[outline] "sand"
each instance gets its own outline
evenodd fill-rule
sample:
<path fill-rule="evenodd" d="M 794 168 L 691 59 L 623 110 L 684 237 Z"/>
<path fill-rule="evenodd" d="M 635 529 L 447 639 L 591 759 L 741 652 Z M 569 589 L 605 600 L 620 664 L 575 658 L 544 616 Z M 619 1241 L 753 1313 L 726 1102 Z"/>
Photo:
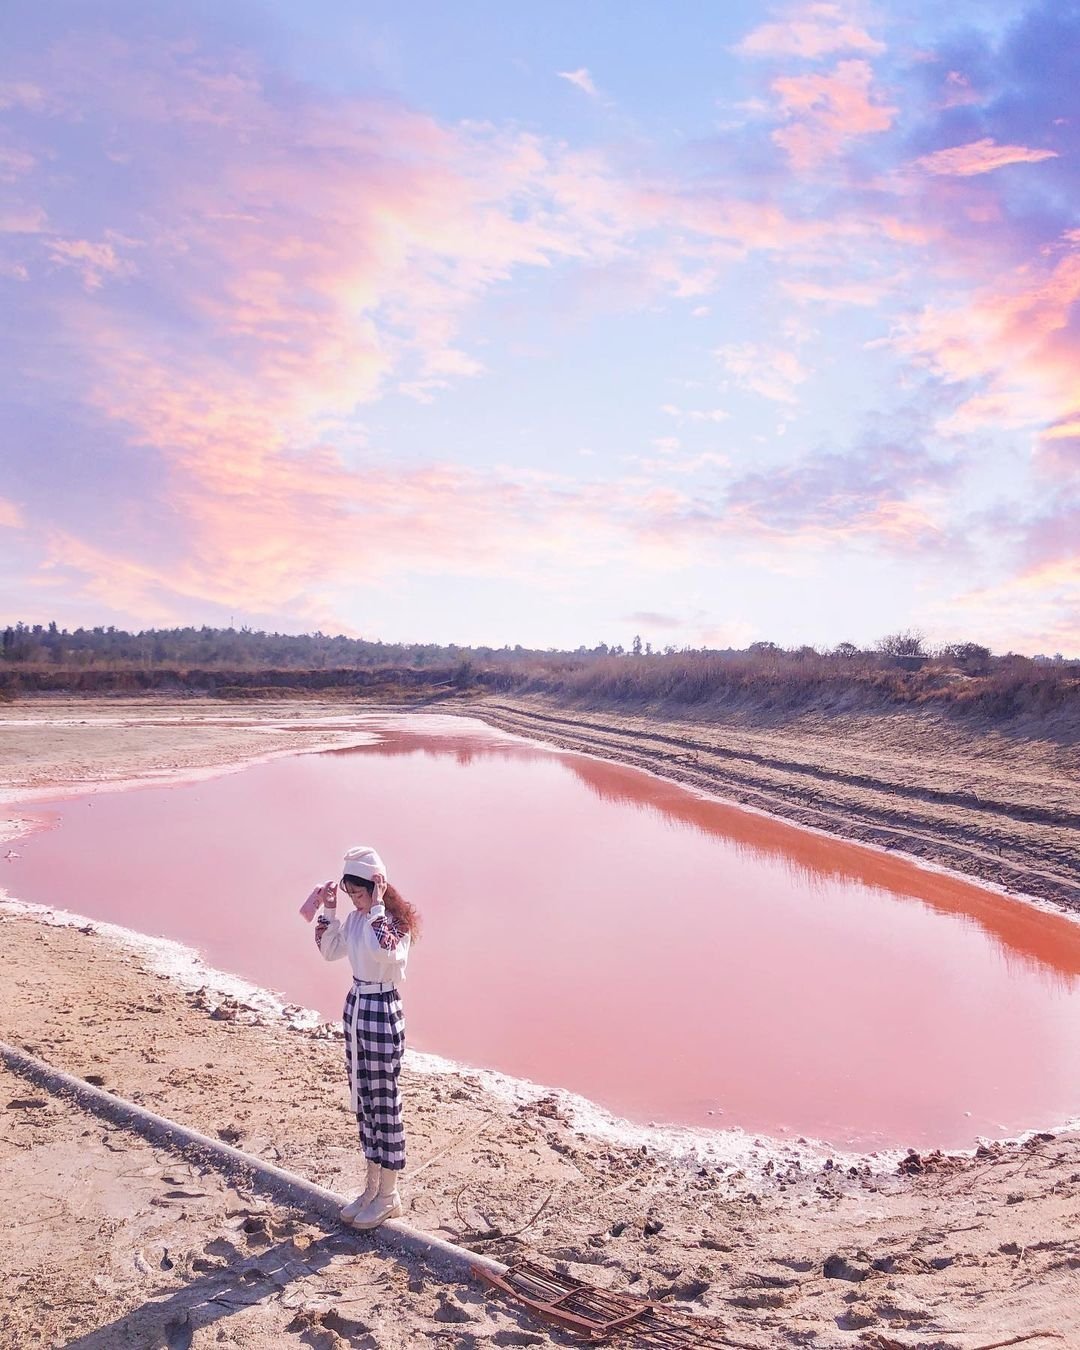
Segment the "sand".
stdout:
<path fill-rule="evenodd" d="M 527 1256 L 592 1282 L 717 1319 L 732 1346 L 965 1350 L 1005 1343 L 1080 1346 L 1080 1135 L 1069 1133 L 985 1150 L 975 1158 L 929 1159 L 910 1171 L 775 1168 L 772 1175 L 726 1174 L 595 1140 L 574 1131 L 553 1100 L 518 1104 L 489 1094 L 474 1075 L 410 1070 L 404 1081 L 411 1160 L 403 1186 L 408 1220 L 421 1228 L 510 1262 Z M 161 1150 L 5 1072 L 0 1083 L 0 1277 L 0 1345 L 86 1347 L 377 1347 L 571 1344 L 501 1298 L 395 1257 L 368 1237 L 332 1230 L 184 1157 Z M 5 1040 L 119 1094 L 346 1194 L 358 1177 L 359 1160 L 342 1083 L 340 1043 L 327 1028 L 303 1028 L 161 975 L 142 952 L 114 941 L 100 925 L 58 926 L 9 912 L 1 916 L 0 1032 Z M 268 705 L 254 712 L 208 702 L 24 701 L 0 711 L 0 761 L 9 798 L 3 816 L 17 828 L 20 794 L 158 774 L 202 772 L 303 746 L 343 742 L 342 705 Z M 300 730 L 267 730 L 283 718 L 300 720 Z M 790 744 L 773 743 L 774 759 L 790 758 Z"/>

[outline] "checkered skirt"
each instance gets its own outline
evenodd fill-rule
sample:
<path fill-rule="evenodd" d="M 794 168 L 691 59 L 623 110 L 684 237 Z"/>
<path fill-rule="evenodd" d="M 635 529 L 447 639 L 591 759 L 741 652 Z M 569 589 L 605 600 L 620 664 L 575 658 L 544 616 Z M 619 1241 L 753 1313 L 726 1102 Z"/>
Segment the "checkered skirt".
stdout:
<path fill-rule="evenodd" d="M 401 1170 L 405 1164 L 405 1144 L 399 1076 L 405 1044 L 404 1016 L 398 990 L 365 993 L 355 982 L 346 997 L 343 1013 L 346 1063 L 352 1108 L 356 1115 L 363 1152 L 368 1159 L 390 1170 Z"/>

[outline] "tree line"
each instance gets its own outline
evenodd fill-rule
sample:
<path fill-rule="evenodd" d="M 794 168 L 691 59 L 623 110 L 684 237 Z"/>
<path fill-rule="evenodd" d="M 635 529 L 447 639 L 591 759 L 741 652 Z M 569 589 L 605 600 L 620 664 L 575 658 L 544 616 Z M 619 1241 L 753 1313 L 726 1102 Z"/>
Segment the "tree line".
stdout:
<path fill-rule="evenodd" d="M 974 672 L 987 671 L 1001 661 L 1074 666 L 1059 653 L 1028 658 L 1014 652 L 996 657 L 988 646 L 968 641 L 931 646 L 916 629 L 887 635 L 865 648 L 844 640 L 829 649 L 805 645 L 789 648 L 768 640 L 753 641 L 746 649 L 666 646 L 655 652 L 652 643 L 635 634 L 628 648 L 602 641 L 591 647 L 537 649 L 508 644 L 501 647 L 427 643 L 399 643 L 321 633 L 285 634 L 249 628 L 188 627 L 156 628 L 130 632 L 111 625 L 69 630 L 53 622 L 29 624 L 19 621 L 4 628 L 0 640 L 0 660 L 9 663 L 78 669 L 96 665 L 148 669 L 168 668 L 310 670 L 341 668 L 442 667 L 463 661 L 513 667 L 549 661 L 583 663 L 611 657 L 658 658 L 694 653 L 798 662 L 828 656 L 844 661 L 875 658 L 913 664 L 935 660 Z"/>
<path fill-rule="evenodd" d="M 54 624 L 30 625 L 20 622 L 3 628 L 0 643 L 0 701 L 31 693 L 137 694 L 174 692 L 236 699 L 316 696 L 364 698 L 438 698 L 464 693 L 540 694 L 567 702 L 602 703 L 625 708 L 707 708 L 790 713 L 922 705 L 1000 721 L 1019 715 L 1080 717 L 1080 663 L 1057 656 L 994 655 L 987 646 L 965 640 L 931 648 L 917 631 L 888 634 L 866 649 L 845 641 L 823 651 L 808 645 L 788 649 L 765 639 L 738 650 L 667 646 L 658 653 L 637 634 L 627 648 L 602 642 L 573 650 L 395 643 L 320 633 L 293 635 L 207 626 L 127 632 L 108 625 L 67 631 Z"/>
<path fill-rule="evenodd" d="M 392 666 L 428 667 L 467 658 L 517 664 L 544 656 L 601 657 L 626 655 L 627 647 L 602 641 L 591 647 L 582 645 L 572 650 L 526 648 L 520 644 L 497 647 L 426 643 L 396 643 L 315 632 L 297 635 L 242 628 L 187 627 L 129 632 L 109 625 L 69 630 L 54 623 L 30 625 L 20 621 L 3 629 L 0 639 L 0 659 L 10 662 L 78 667 L 108 663 L 149 669 L 169 667 L 306 669 Z M 636 655 L 654 655 L 652 645 L 635 636 L 630 650 Z M 690 648 L 665 647 L 667 655 Z"/>

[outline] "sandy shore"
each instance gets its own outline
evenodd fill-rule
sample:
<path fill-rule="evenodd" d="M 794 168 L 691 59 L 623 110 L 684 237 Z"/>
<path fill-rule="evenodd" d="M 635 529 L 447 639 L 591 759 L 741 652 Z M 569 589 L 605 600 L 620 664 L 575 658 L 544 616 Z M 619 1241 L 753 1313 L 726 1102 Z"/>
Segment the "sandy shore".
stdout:
<path fill-rule="evenodd" d="M 408 1217 L 417 1226 L 511 1262 L 527 1255 L 598 1285 L 669 1301 L 672 1306 L 719 1319 L 730 1345 L 762 1350 L 791 1346 L 872 1350 L 969 1350 L 1003 1343 L 1080 1346 L 1080 1136 L 1072 1134 L 988 1150 L 973 1160 L 931 1160 L 912 1173 L 842 1175 L 837 1167 L 782 1171 L 766 1177 L 726 1176 L 576 1134 L 551 1101 L 517 1106 L 486 1093 L 474 1076 L 410 1071 L 405 1083 L 411 1156 L 404 1187 Z M 417 1265 L 394 1260 L 367 1238 L 332 1232 L 178 1156 L 161 1151 L 5 1073 L 0 1108 L 3 1173 L 0 1183 L 0 1346 L 118 1347 L 380 1347 L 569 1344 L 518 1309 L 467 1284 L 449 1285 Z M 303 1030 L 160 975 L 142 952 L 113 941 L 97 926 L 55 926 L 8 912 L 0 921 L 5 950 L 0 985 L 2 1038 L 108 1089 L 344 1193 L 356 1178 L 358 1160 L 342 1084 L 339 1041 L 322 1029 Z M 0 710 L 0 762 L 9 802 L 0 815 L 17 826 L 19 793 L 165 773 L 204 771 L 306 746 L 342 743 L 348 732 L 318 720 L 348 713 L 341 704 L 261 705 L 257 712 L 209 702 L 26 701 Z M 1052 745 L 1020 775 L 987 753 L 971 770 L 1015 794 L 1043 774 L 1051 810 L 1065 752 Z M 1021 866 L 1068 881 L 1067 869 L 1036 858 L 1033 843 Z M 504 704 L 484 714 L 510 721 L 552 711 Z M 859 746 L 849 737 L 837 765 L 850 777 Z M 792 741 L 772 740 L 772 760 L 792 760 Z M 1074 849 L 1067 827 L 1046 825 L 1064 835 L 1049 851 Z M 822 758 L 827 747 L 804 728 L 801 738 Z M 559 736 L 597 735 L 596 730 L 560 727 Z"/>

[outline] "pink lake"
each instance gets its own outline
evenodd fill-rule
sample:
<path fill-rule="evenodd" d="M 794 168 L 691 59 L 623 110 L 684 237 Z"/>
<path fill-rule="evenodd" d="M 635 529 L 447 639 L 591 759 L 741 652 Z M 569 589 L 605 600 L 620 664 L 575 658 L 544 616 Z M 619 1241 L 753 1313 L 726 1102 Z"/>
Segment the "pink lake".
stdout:
<path fill-rule="evenodd" d="M 33 807 L 48 826 L 21 840 L 1 876 L 10 895 L 187 942 L 214 964 L 336 1018 L 349 981 L 346 965 L 323 963 L 296 908 L 314 883 L 337 875 L 344 848 L 360 842 L 378 846 L 399 889 L 420 908 L 425 924 L 404 991 L 410 1045 L 457 1061 L 576 1091 L 626 1119 L 818 1138 L 835 1147 L 967 1147 L 980 1135 L 1007 1136 L 1080 1115 L 1080 925 L 878 852 L 840 843 L 709 799 L 630 768 L 532 746 L 467 719 L 371 718 L 375 742 L 354 749 L 281 758 L 202 782 L 97 793 Z"/>

